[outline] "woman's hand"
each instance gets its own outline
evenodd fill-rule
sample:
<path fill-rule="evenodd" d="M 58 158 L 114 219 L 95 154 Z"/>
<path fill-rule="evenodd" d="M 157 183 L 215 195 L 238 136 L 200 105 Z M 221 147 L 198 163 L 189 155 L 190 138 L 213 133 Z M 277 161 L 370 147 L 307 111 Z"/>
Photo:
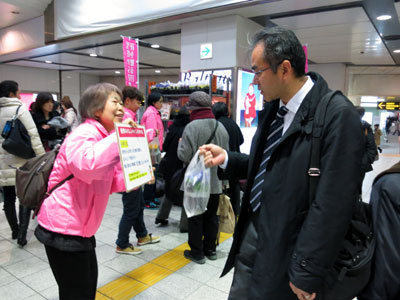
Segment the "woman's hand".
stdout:
<path fill-rule="evenodd" d="M 45 130 L 50 128 L 50 126 L 46 124 L 41 125 L 42 129 L 46 129 Z"/>
<path fill-rule="evenodd" d="M 132 120 L 133 119 L 128 118 L 126 119 L 121 123 L 126 124 L 128 124 L 134 128 L 138 127 L 137 123 Z"/>

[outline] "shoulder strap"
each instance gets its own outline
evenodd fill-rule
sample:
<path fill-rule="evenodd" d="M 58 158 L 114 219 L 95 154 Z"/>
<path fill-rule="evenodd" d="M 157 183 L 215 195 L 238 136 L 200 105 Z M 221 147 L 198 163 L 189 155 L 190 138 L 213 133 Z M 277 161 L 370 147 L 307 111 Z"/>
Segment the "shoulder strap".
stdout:
<path fill-rule="evenodd" d="M 22 105 L 18 105 L 18 107 L 14 116 L 12 120 L 13 121 L 15 121 L 18 117 L 18 113 L 21 106 Z"/>
<path fill-rule="evenodd" d="M 308 173 L 310 177 L 309 184 L 309 201 L 310 207 L 315 197 L 316 191 L 317 186 L 321 172 L 320 167 L 320 155 L 321 139 L 327 108 L 331 99 L 337 94 L 342 94 L 339 90 L 335 91 L 330 91 L 319 101 L 314 117 L 312 135 L 312 145 L 310 163 L 310 167 Z"/>
<path fill-rule="evenodd" d="M 206 144 L 209 144 L 211 142 L 215 135 L 218 125 L 219 122 L 216 120 L 216 124 L 214 129 L 211 135 L 207 141 Z"/>
<path fill-rule="evenodd" d="M 64 179 L 56 185 L 48 192 L 45 193 L 39 204 L 40 205 L 37 205 L 32 216 L 32 219 L 34 219 L 37 215 L 39 211 L 42 204 L 47 197 L 49 197 L 52 192 L 56 189 L 62 185 L 67 181 L 73 178 L 75 176 L 72 174 L 70 175 Z"/>

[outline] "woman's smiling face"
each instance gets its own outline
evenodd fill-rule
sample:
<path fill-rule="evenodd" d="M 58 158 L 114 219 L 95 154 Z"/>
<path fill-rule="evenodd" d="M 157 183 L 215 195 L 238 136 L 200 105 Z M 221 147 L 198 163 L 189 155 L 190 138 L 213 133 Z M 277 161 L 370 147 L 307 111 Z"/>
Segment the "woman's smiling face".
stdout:
<path fill-rule="evenodd" d="M 122 101 L 120 97 L 117 93 L 113 92 L 112 92 L 107 99 L 104 109 L 96 114 L 98 120 L 104 127 L 108 132 L 112 131 L 114 128 L 114 122 L 122 122 L 122 121 L 124 114 L 123 105 Z"/>

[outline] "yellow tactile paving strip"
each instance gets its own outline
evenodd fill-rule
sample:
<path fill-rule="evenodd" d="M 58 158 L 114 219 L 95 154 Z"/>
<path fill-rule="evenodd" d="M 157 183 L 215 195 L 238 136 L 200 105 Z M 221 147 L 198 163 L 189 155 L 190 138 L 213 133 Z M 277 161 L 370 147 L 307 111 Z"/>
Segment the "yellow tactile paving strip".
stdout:
<path fill-rule="evenodd" d="M 400 157 L 400 154 L 379 154 L 380 156 L 393 157 Z"/>
<path fill-rule="evenodd" d="M 96 296 L 96 300 L 109 300 L 107 299 L 120 300 L 131 299 L 143 291 L 191 262 L 191 261 L 184 258 L 183 253 L 184 249 L 189 249 L 188 243 L 183 243 L 183 244 L 167 252 L 142 266 L 107 284 L 97 290 Z M 219 241 L 221 243 L 232 236 L 232 234 L 221 233 Z"/>

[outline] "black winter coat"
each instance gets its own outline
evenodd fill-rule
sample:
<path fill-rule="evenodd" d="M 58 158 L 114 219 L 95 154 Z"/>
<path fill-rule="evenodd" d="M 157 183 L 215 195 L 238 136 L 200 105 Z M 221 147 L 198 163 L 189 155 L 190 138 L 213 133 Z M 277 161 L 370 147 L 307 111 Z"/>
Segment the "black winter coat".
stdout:
<path fill-rule="evenodd" d="M 330 274 L 351 218 L 353 205 L 357 201 L 359 189 L 362 150 L 361 145 L 362 136 L 359 116 L 350 101 L 342 95 L 336 95 L 328 106 L 321 141 L 321 173 L 315 199 L 309 209 L 309 179 L 308 172 L 310 161 L 312 122 L 316 104 L 329 90 L 327 84 L 320 75 L 310 72 L 314 85 L 303 101 L 292 123 L 281 139 L 280 143 L 272 154 L 264 177 L 263 192 L 258 219 L 258 234 L 257 251 L 252 274 L 252 280 L 248 289 L 248 299 L 256 300 L 275 299 L 298 299 L 289 287 L 289 281 L 299 288 L 311 293 L 319 291 Z M 228 152 L 229 159 L 225 174 L 228 178 L 233 175 L 239 178 L 248 177 L 248 185 L 244 195 L 243 204 L 230 253 L 222 275 L 227 273 L 234 265 L 235 256 L 238 252 L 245 228 L 252 212 L 249 202 L 250 191 L 262 156 L 263 147 L 269 127 L 276 115 L 279 105 L 279 99 L 266 104 L 259 116 L 259 125 L 252 142 L 250 155 Z"/>
<path fill-rule="evenodd" d="M 377 150 L 375 142 L 374 135 L 372 131 L 371 126 L 368 122 L 362 120 L 362 129 L 363 135 L 364 137 L 363 142 L 365 149 L 364 156 L 363 154 L 362 161 L 362 169 L 364 173 L 364 174 L 361 175 L 364 176 L 365 172 L 369 172 L 369 171 L 373 170 L 372 165 L 375 160 L 375 158 L 377 154 Z"/>
<path fill-rule="evenodd" d="M 221 116 L 221 117 L 217 119 L 217 120 L 223 124 L 229 136 L 229 150 L 231 151 L 240 152 L 240 145 L 243 144 L 244 140 L 243 135 L 238 125 L 230 118 L 226 116 Z"/>
<path fill-rule="evenodd" d="M 400 161 L 389 169 L 380 174 L 375 178 L 370 199 L 374 231 L 376 238 L 376 246 L 373 260 L 372 273 L 369 284 L 362 294 L 363 295 L 356 297 L 360 300 L 396 300 L 400 299 L 400 278 L 399 274 L 400 266 L 400 168 Z"/>
<path fill-rule="evenodd" d="M 48 124 L 46 123 L 51 120 L 53 117 L 60 116 L 59 112 L 54 111 L 49 113 L 49 118 L 47 121 L 43 113 L 41 111 L 39 112 L 34 112 L 32 113 L 32 117 L 35 123 L 38 130 L 39 135 L 42 141 L 59 139 L 64 137 L 66 133 L 66 130 L 62 130 L 58 131 L 53 127 L 51 127 L 47 129 L 42 129 L 42 125 Z"/>
<path fill-rule="evenodd" d="M 168 133 L 165 140 L 163 144 L 163 151 L 166 152 L 163 162 L 160 166 L 160 171 L 164 176 L 165 180 L 170 180 L 175 171 L 183 167 L 183 163 L 177 156 L 177 149 L 179 140 L 182 136 L 185 126 L 190 122 L 189 115 L 177 115 L 173 123 L 169 128 Z"/>

